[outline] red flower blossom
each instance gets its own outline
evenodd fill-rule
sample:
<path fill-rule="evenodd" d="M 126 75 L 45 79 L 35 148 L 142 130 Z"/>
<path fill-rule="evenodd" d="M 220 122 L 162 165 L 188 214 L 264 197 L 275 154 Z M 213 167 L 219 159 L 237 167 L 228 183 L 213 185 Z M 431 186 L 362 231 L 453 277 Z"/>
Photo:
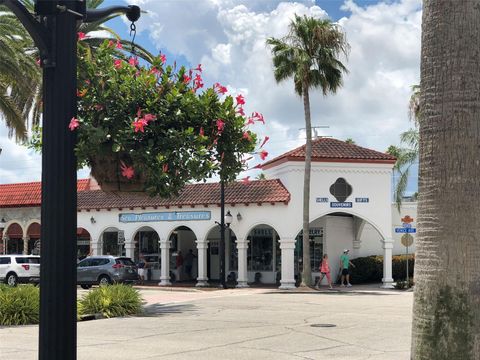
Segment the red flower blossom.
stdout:
<path fill-rule="evenodd" d="M 260 148 L 264 146 L 265 144 L 269 139 L 268 135 L 267 137 L 266 135 L 263 141 L 260 146 Z"/>
<path fill-rule="evenodd" d="M 237 113 L 243 116 L 245 116 L 245 113 L 243 107 L 239 107 L 236 111 Z"/>
<path fill-rule="evenodd" d="M 68 126 L 71 131 L 74 131 L 79 125 L 78 119 L 77 119 L 74 117 L 72 117 L 71 122 L 70 120 L 69 126 Z"/>
<path fill-rule="evenodd" d="M 202 71 L 202 65 L 200 64 L 198 64 L 197 68 L 194 69 L 194 71 L 197 71 L 201 73 Z"/>
<path fill-rule="evenodd" d="M 263 123 L 264 125 L 265 123 L 264 118 L 262 114 L 257 112 L 253 112 L 252 117 L 255 120 Z"/>
<path fill-rule="evenodd" d="M 204 136 L 204 131 L 203 127 L 201 127 L 199 133 L 200 136 Z"/>
<path fill-rule="evenodd" d="M 249 180 L 250 176 L 248 176 L 242 179 L 240 180 L 244 183 L 249 183 Z"/>
<path fill-rule="evenodd" d="M 148 124 L 149 121 L 153 121 L 156 120 L 156 116 L 152 114 L 145 114 L 144 119 Z"/>
<path fill-rule="evenodd" d="M 191 80 L 191 77 L 186 74 L 184 74 L 183 77 L 183 82 L 184 84 L 188 84 Z"/>
<path fill-rule="evenodd" d="M 262 150 L 259 154 L 259 155 L 261 159 L 261 160 L 265 160 L 268 155 L 268 152 L 266 150 Z"/>
<path fill-rule="evenodd" d="M 118 59 L 117 58 L 114 62 L 114 66 L 116 69 L 120 69 L 122 66 L 122 60 Z"/>
<path fill-rule="evenodd" d="M 164 163 L 162 167 L 162 170 L 165 174 L 168 170 L 168 168 L 169 168 L 167 163 Z"/>
<path fill-rule="evenodd" d="M 144 118 L 140 118 L 132 123 L 132 124 L 134 127 L 134 131 L 135 133 L 141 131 L 139 132 L 144 132 L 144 126 L 148 125 L 148 123 Z"/>
<path fill-rule="evenodd" d="M 245 100 L 243 96 L 244 95 L 239 94 L 241 95 L 236 96 L 236 99 L 237 105 L 243 105 L 245 104 Z"/>
<path fill-rule="evenodd" d="M 217 83 L 214 84 L 214 89 L 220 94 L 224 95 L 228 91 L 226 87 L 221 85 L 221 84 L 217 82 Z"/>
<path fill-rule="evenodd" d="M 84 40 L 86 37 L 85 33 L 81 32 L 78 32 L 77 34 L 79 42 L 80 40 Z"/>
<path fill-rule="evenodd" d="M 194 91 L 196 91 L 198 89 L 203 87 L 204 86 L 203 81 L 200 75 L 198 74 L 197 74 L 194 79 Z"/>
<path fill-rule="evenodd" d="M 130 167 L 126 166 L 122 161 L 121 164 L 122 176 L 126 177 L 127 179 L 131 179 L 135 174 L 133 167 Z"/>
<path fill-rule="evenodd" d="M 216 122 L 216 124 L 218 132 L 223 132 L 225 124 L 225 122 L 221 119 L 217 119 Z"/>
<path fill-rule="evenodd" d="M 150 73 L 157 75 L 162 73 L 161 72 L 161 71 L 156 68 L 157 67 L 152 67 L 150 71 Z"/>
<path fill-rule="evenodd" d="M 242 138 L 245 139 L 247 139 L 250 143 L 252 140 L 252 139 L 250 135 L 246 130 L 243 134 Z"/>
<path fill-rule="evenodd" d="M 163 65 L 164 63 L 165 65 L 167 58 L 166 60 L 166 56 L 167 55 L 164 54 L 160 55 L 160 59 Z"/>
<path fill-rule="evenodd" d="M 246 126 L 255 124 L 254 119 L 250 117 L 249 119 L 248 117 L 248 120 L 246 124 Z"/>
<path fill-rule="evenodd" d="M 133 66 L 137 66 L 138 64 L 138 59 L 135 57 L 130 57 L 129 62 L 130 65 Z"/>
<path fill-rule="evenodd" d="M 116 42 L 116 48 L 119 49 L 123 49 L 123 47 L 120 41 L 118 39 Z"/>
<path fill-rule="evenodd" d="M 110 39 L 107 46 L 110 47 L 108 48 L 114 47 L 114 42 L 111 40 Z"/>

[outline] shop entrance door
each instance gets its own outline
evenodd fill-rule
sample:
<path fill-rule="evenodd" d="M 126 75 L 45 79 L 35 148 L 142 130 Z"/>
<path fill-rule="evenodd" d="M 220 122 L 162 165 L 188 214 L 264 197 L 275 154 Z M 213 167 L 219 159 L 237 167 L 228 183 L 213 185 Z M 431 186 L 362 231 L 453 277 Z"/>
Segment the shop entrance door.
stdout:
<path fill-rule="evenodd" d="M 211 240 L 209 243 L 208 254 L 208 258 L 207 262 L 208 266 L 208 276 L 210 280 L 216 280 L 218 281 L 220 277 L 219 272 L 219 268 L 220 264 L 219 260 L 219 241 L 215 240 Z"/>

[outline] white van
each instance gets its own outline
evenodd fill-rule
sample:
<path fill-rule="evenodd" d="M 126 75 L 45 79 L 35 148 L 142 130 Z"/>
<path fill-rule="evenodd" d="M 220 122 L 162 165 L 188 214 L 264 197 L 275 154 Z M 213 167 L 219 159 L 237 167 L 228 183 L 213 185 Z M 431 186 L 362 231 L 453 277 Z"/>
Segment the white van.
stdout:
<path fill-rule="evenodd" d="M 0 255 L 0 282 L 4 282 L 11 286 L 15 286 L 19 283 L 40 283 L 40 256 L 30 255 Z"/>

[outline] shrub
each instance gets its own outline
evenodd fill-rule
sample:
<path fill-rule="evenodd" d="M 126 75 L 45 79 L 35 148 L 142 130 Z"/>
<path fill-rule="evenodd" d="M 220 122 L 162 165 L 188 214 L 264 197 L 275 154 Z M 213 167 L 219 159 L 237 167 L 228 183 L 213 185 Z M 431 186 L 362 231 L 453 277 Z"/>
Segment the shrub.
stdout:
<path fill-rule="evenodd" d="M 80 315 L 97 314 L 101 314 L 107 318 L 137 314 L 141 312 L 142 299 L 138 291 L 128 285 L 118 284 L 113 285 L 103 286 L 95 289 L 84 295 L 82 299 L 79 301 L 80 305 L 78 308 Z"/>
<path fill-rule="evenodd" d="M 383 275 L 383 256 L 369 256 L 367 257 L 363 257 L 352 259 L 352 263 L 356 266 L 350 269 L 351 278 L 351 282 L 357 284 L 362 283 L 381 282 Z M 406 265 L 407 255 L 397 255 L 392 257 L 392 276 L 395 281 L 405 280 L 406 272 Z M 413 277 L 414 271 L 414 255 L 408 255 L 409 264 L 409 277 Z"/>
<path fill-rule="evenodd" d="M 0 325 L 9 326 L 14 325 L 39 324 L 39 288 L 32 285 L 13 287 L 2 285 L 0 285 Z"/>

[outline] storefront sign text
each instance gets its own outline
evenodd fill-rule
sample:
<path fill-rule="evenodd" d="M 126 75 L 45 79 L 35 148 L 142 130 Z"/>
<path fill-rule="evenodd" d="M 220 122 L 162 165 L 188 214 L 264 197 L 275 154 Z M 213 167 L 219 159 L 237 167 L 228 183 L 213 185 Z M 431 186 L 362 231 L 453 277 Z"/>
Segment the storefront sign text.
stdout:
<path fill-rule="evenodd" d="M 330 205 L 331 208 L 352 208 L 352 202 L 331 202 Z"/>
<path fill-rule="evenodd" d="M 317 203 L 328 203 L 328 198 L 326 197 L 317 197 L 316 200 Z"/>
<path fill-rule="evenodd" d="M 207 220 L 211 219 L 211 211 L 192 211 L 188 212 L 154 212 L 138 214 L 130 213 L 119 214 L 119 222 L 125 223 L 134 222 L 146 222 L 169 221 L 186 221 Z"/>
<path fill-rule="evenodd" d="M 363 197 L 359 198 L 355 198 L 355 202 L 358 203 L 369 203 L 369 198 Z"/>

